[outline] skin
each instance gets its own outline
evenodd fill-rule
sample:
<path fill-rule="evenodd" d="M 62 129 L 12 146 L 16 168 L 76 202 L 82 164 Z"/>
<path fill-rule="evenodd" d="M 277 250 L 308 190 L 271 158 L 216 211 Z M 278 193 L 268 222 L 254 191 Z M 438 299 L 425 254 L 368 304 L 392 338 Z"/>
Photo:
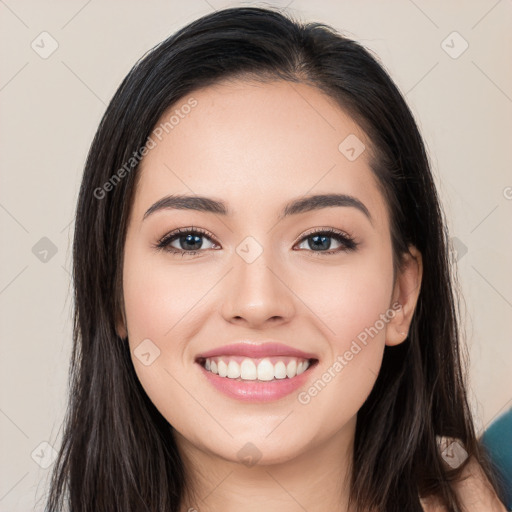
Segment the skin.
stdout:
<path fill-rule="evenodd" d="M 462 506 L 464 512 L 508 512 L 504 504 L 500 501 L 486 477 L 477 461 L 470 459 L 462 471 L 460 478 L 453 486 L 454 491 Z M 420 501 L 426 512 L 449 512 L 437 497 L 431 496 Z"/>
<path fill-rule="evenodd" d="M 401 343 L 406 337 L 420 290 L 422 270 L 421 254 L 413 247 L 402 272 L 393 281 L 392 252 L 387 208 L 368 163 L 371 142 L 354 121 L 330 98 L 311 86 L 279 81 L 267 84 L 238 81 L 208 87 L 192 94 L 198 103 L 144 158 L 127 231 L 123 269 L 124 319 L 118 322 L 118 334 L 129 339 L 135 370 L 147 394 L 175 430 L 177 444 L 191 476 L 187 499 L 182 510 L 264 511 L 346 510 L 356 415 L 375 383 L 385 346 Z M 223 396 L 204 379 L 194 357 L 201 352 L 242 339 L 258 341 L 268 337 L 317 355 L 320 364 L 312 370 L 306 389 L 334 364 L 337 355 L 345 353 L 359 333 L 370 327 L 398 301 L 401 308 L 351 361 L 306 405 L 299 403 L 296 392 L 272 403 L 245 403 Z M 354 207 L 332 207 L 294 215 L 278 221 L 277 217 L 286 202 L 304 195 L 335 192 L 353 195 L 363 202 L 372 216 L 372 223 Z M 233 212 L 231 216 L 187 210 L 160 210 L 142 220 L 147 208 L 168 194 L 202 195 L 224 200 Z M 202 238 L 204 250 L 196 255 L 175 255 L 152 247 L 168 232 L 194 226 L 211 234 Z M 310 248 L 304 234 L 312 229 L 328 227 L 344 231 L 359 242 L 356 250 L 327 255 Z M 337 147 L 350 134 L 355 134 L 367 148 L 355 161 L 349 161 Z M 236 248 L 249 235 L 264 248 L 260 256 L 250 264 L 238 255 Z M 161 353 L 148 367 L 132 354 L 134 349 L 148 337 Z M 262 456 L 254 466 L 242 464 L 237 452 L 250 441 Z M 330 251 L 343 247 L 332 237 Z M 176 239 L 172 244 L 175 249 L 187 249 Z"/>

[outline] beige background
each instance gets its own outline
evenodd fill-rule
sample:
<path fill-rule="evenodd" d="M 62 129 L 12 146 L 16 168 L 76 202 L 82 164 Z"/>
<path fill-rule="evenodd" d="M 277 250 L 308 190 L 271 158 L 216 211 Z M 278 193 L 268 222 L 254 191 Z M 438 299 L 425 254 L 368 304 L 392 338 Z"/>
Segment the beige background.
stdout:
<path fill-rule="evenodd" d="M 186 23 L 215 9 L 241 4 L 264 5 L 256 2 L 226 2 L 219 0 L 161 1 L 0 1 L 1 74 L 0 79 L 1 180 L 0 221 L 3 242 L 1 251 L 0 296 L 2 355 L 0 359 L 0 436 L 1 442 L 0 511 L 42 510 L 44 494 L 51 466 L 45 469 L 35 462 L 51 464 L 51 448 L 43 442 L 58 447 L 65 405 L 68 363 L 71 344 L 71 320 L 72 297 L 69 276 L 74 209 L 85 156 L 106 105 L 130 68 L 145 52 Z M 418 0 L 377 1 L 287 0 L 275 3 L 306 20 L 324 21 L 363 43 L 378 55 L 412 107 L 426 142 L 456 248 L 467 319 L 466 334 L 471 356 L 471 393 L 479 431 L 512 403 L 511 359 L 512 295 L 511 259 L 512 169 L 512 4 L 511 0 L 450 2 Z M 44 236 L 51 240 L 57 251 L 43 262 L 31 250 Z M 39 53 L 51 50 L 52 38 L 59 47 L 45 59 Z M 459 57 L 453 58 L 463 47 L 465 41 L 470 45 Z"/>

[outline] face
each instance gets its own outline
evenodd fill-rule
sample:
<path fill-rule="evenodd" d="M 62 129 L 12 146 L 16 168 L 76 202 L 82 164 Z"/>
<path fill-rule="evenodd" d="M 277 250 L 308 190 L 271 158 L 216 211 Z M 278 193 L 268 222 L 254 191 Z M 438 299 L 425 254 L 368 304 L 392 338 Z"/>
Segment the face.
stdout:
<path fill-rule="evenodd" d="M 239 462 L 245 450 L 253 450 L 262 463 L 287 460 L 336 438 L 353 434 L 356 415 L 372 388 L 378 374 L 385 344 L 400 343 L 405 337 L 419 287 L 417 271 L 406 271 L 393 281 L 392 252 L 387 207 L 368 164 L 371 142 L 357 125 L 334 101 L 312 86 L 280 81 L 265 84 L 240 81 L 202 88 L 172 107 L 161 119 L 163 124 L 178 110 L 172 124 L 152 138 L 155 143 L 143 159 L 127 231 L 123 271 L 124 322 L 117 325 L 121 337 L 127 335 L 137 376 L 153 403 L 176 430 L 181 440 L 210 456 Z M 313 357 L 309 368 L 299 375 L 271 380 L 236 380 L 208 373 L 196 359 L 205 352 L 236 343 L 257 345 L 275 341 Z M 218 203 L 211 212 L 200 208 L 212 202 L 170 204 L 161 199 L 176 195 L 205 197 Z M 292 209 L 291 204 L 314 195 L 349 195 L 351 201 L 305 203 Z M 292 356 L 274 352 L 276 367 L 293 368 Z M 228 391 L 220 391 L 218 382 L 228 382 Z M 250 389 L 256 395 L 233 396 Z M 264 357 L 253 357 L 256 368 Z"/>

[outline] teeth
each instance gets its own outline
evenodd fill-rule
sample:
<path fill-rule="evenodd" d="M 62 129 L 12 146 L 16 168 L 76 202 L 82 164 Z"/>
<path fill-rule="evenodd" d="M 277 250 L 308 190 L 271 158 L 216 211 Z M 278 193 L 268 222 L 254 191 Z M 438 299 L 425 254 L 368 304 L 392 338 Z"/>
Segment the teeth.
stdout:
<path fill-rule="evenodd" d="M 297 364 L 296 360 L 293 360 L 289 362 L 286 368 L 286 371 L 288 378 L 291 378 L 297 374 Z"/>
<path fill-rule="evenodd" d="M 258 373 L 258 380 L 265 381 L 269 381 L 274 379 L 274 367 L 271 362 L 267 359 L 263 359 L 258 365 L 257 369 Z"/>
<path fill-rule="evenodd" d="M 241 372 L 240 365 L 239 365 L 234 361 L 229 361 L 228 366 L 227 375 L 228 377 L 233 379 L 237 378 L 241 376 Z"/>
<path fill-rule="evenodd" d="M 284 363 L 285 362 L 279 361 L 274 366 L 274 375 L 276 379 L 282 379 L 286 378 L 286 367 Z"/>
<path fill-rule="evenodd" d="M 285 357 L 281 358 L 277 357 L 273 358 L 275 362 L 274 365 L 269 358 L 258 360 L 249 358 L 231 357 L 225 356 L 223 357 L 207 358 L 204 364 L 204 368 L 209 371 L 222 377 L 241 380 L 249 380 L 270 381 L 278 379 L 292 378 L 303 373 L 310 366 L 310 361 L 302 359 Z"/>
<path fill-rule="evenodd" d="M 227 377 L 227 364 L 222 360 L 221 359 L 218 363 L 218 375 L 221 377 Z"/>
<path fill-rule="evenodd" d="M 242 380 L 256 380 L 258 377 L 257 367 L 253 361 L 249 359 L 244 359 L 241 364 L 241 376 Z"/>

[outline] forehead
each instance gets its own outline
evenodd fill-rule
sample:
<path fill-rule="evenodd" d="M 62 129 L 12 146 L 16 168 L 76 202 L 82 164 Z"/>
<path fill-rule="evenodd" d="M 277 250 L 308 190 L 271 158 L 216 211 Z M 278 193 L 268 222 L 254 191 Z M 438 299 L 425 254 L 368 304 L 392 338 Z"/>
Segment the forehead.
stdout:
<path fill-rule="evenodd" d="M 146 208 L 165 195 L 170 193 L 195 194 L 220 198 L 230 204 L 235 212 L 244 207 L 264 208 L 268 205 L 280 207 L 288 198 L 311 194 L 337 192 L 357 196 L 377 218 L 385 216 L 385 205 L 369 165 L 370 141 L 354 120 L 331 98 L 316 88 L 305 84 L 280 81 L 265 83 L 236 81 L 221 83 L 198 90 L 183 98 L 166 111 L 155 128 L 161 129 L 151 135 L 155 145 L 142 160 L 134 208 L 139 209 Z M 361 154 L 354 160 L 353 153 L 345 152 L 352 147 Z"/>

